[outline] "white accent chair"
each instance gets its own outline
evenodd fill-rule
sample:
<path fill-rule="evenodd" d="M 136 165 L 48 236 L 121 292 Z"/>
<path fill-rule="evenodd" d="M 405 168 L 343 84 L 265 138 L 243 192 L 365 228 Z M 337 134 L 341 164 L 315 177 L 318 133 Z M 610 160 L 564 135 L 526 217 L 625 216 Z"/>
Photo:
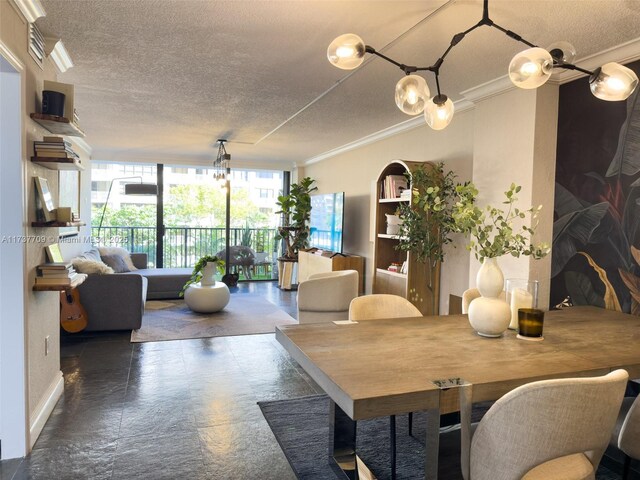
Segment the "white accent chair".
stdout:
<path fill-rule="evenodd" d="M 557 379 L 534 382 L 519 387 L 506 394 L 493 405 L 478 424 L 469 446 L 465 441 L 469 434 L 468 425 L 463 423 L 462 465 L 464 479 L 469 480 L 578 480 L 595 479 L 595 472 L 610 439 L 623 398 L 628 376 L 626 370 L 617 370 L 602 377 Z"/>
<path fill-rule="evenodd" d="M 403 297 L 395 295 L 383 294 L 371 294 L 352 299 L 349 309 L 349 320 L 356 321 L 389 318 L 421 317 L 423 316 L 419 309 Z"/>
<path fill-rule="evenodd" d="M 297 296 L 298 319 L 299 323 L 314 323 L 348 319 L 349 307 L 351 301 L 358 296 L 359 279 L 357 270 L 343 270 L 313 274 L 305 281 L 299 284 Z"/>
<path fill-rule="evenodd" d="M 629 397 L 624 398 L 618 417 L 617 422 L 611 437 L 610 445 L 621 450 L 625 457 L 623 475 L 623 480 L 628 480 L 630 472 L 631 459 L 640 460 L 640 396 L 635 398 Z"/>

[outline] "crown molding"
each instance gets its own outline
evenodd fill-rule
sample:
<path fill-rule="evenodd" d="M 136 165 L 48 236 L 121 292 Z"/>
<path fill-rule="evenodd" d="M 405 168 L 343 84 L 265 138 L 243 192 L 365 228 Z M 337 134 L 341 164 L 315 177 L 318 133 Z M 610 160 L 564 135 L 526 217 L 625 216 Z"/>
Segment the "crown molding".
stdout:
<path fill-rule="evenodd" d="M 478 102 L 517 88 L 511 81 L 508 75 L 506 75 L 484 83 L 461 92 L 464 98 L 474 104 Z"/>
<path fill-rule="evenodd" d="M 29 23 L 34 23 L 38 18 L 46 16 L 46 12 L 43 6 L 39 0 L 12 0 L 24 17 Z"/>
<path fill-rule="evenodd" d="M 301 166 L 307 166 L 362 147 L 419 127 L 424 127 L 426 124 L 423 115 L 418 115 L 407 120 L 364 137 L 307 159 L 301 162 Z M 474 104 L 464 99 L 454 102 L 454 115 L 459 114 L 473 107 Z"/>
<path fill-rule="evenodd" d="M 127 150 L 104 148 L 94 148 L 91 155 L 92 161 L 126 163 L 149 164 L 159 164 L 208 168 L 213 168 L 214 153 L 202 154 L 193 154 L 157 152 L 151 151 Z M 263 170 L 289 171 L 296 166 L 293 162 L 270 160 L 236 159 L 231 152 L 231 164 L 232 168 L 241 168 Z"/>
<path fill-rule="evenodd" d="M 74 66 L 73 62 L 61 39 L 49 37 L 45 37 L 45 53 L 53 62 L 59 73 L 63 73 Z"/>

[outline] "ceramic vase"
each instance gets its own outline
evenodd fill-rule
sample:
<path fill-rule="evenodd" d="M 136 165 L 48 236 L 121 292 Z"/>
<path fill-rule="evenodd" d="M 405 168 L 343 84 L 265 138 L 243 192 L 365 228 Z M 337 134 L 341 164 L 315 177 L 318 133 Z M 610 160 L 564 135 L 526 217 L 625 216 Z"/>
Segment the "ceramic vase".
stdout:
<path fill-rule="evenodd" d="M 211 286 L 215 285 L 216 262 L 207 262 L 203 268 L 201 272 L 202 273 L 202 277 L 200 281 L 201 286 Z"/>
<path fill-rule="evenodd" d="M 499 298 L 502 292 L 504 283 L 504 277 L 496 258 L 485 258 L 476 278 L 476 283 L 481 296 L 473 300 L 469 305 L 468 316 L 470 324 L 479 335 L 486 337 L 500 337 L 509 325 L 511 317 L 511 311 L 509 305 L 503 300 Z"/>

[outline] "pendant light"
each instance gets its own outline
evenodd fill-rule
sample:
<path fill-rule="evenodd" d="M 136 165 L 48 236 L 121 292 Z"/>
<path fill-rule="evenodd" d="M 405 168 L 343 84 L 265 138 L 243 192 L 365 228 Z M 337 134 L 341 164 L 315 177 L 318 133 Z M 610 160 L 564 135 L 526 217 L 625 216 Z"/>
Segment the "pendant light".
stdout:
<path fill-rule="evenodd" d="M 497 24 L 489 18 L 488 0 L 483 0 L 483 15 L 479 22 L 464 31 L 453 36 L 448 47 L 433 65 L 422 67 L 402 64 L 379 52 L 365 43 L 357 34 L 345 34 L 338 37 L 330 44 L 327 54 L 329 61 L 338 68 L 349 70 L 359 67 L 363 62 L 366 53 L 375 55 L 401 69 L 407 75 L 396 84 L 395 93 L 396 104 L 400 110 L 409 115 L 416 115 L 423 111 L 426 122 L 432 129 L 441 130 L 451 122 L 454 111 L 453 101 L 441 92 L 439 82 L 440 70 L 448 53 L 471 32 L 482 26 L 487 26 L 501 31 L 511 38 L 526 45 L 527 49 L 514 56 L 509 65 L 508 72 L 510 80 L 519 88 L 528 89 L 538 88 L 549 80 L 554 68 L 574 70 L 590 75 L 590 88 L 594 96 L 602 100 L 615 101 L 625 100 L 633 93 L 638 83 L 638 77 L 632 70 L 617 63 L 609 63 L 593 71 L 586 70 L 572 63 L 576 54 L 575 48 L 566 41 L 555 42 L 546 49 L 541 48 L 529 42 L 516 33 Z M 429 99 L 430 91 L 425 80 L 415 73 L 428 70 L 435 76 L 436 94 Z"/>

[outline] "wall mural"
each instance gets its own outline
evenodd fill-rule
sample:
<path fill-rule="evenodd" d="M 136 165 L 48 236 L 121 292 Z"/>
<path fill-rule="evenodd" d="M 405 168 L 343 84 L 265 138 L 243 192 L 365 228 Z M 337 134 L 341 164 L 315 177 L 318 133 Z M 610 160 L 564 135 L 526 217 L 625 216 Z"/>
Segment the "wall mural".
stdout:
<path fill-rule="evenodd" d="M 591 95 L 588 88 L 588 79 L 584 78 L 561 86 L 560 92 L 552 260 L 551 306 L 558 304 L 569 296 L 574 305 L 592 305 L 640 315 L 640 87 L 626 102 L 602 102 Z M 626 65 L 640 75 L 640 61 Z"/>

